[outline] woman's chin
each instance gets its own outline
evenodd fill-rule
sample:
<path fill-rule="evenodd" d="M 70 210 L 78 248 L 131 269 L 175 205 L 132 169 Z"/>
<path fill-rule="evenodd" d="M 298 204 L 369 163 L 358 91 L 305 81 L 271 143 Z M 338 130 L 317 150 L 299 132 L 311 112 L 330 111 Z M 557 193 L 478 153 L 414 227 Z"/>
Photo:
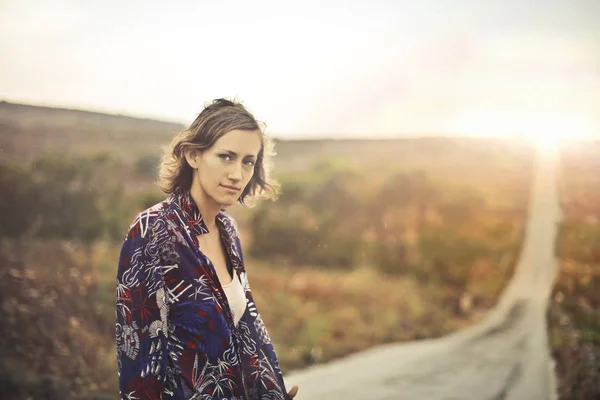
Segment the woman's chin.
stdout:
<path fill-rule="evenodd" d="M 238 198 L 239 197 L 232 197 L 230 198 L 224 198 L 220 199 L 219 203 L 221 206 L 222 207 L 228 207 L 233 205 L 237 202 Z"/>

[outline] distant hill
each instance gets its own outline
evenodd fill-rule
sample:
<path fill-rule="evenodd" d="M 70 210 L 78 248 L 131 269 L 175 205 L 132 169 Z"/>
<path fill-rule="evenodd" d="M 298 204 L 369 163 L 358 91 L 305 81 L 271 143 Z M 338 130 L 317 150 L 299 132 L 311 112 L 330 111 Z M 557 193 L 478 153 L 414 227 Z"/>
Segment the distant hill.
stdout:
<path fill-rule="evenodd" d="M 101 151 L 115 151 L 123 156 L 136 155 L 155 152 L 163 145 L 167 145 L 174 134 L 185 127 L 180 124 L 139 118 L 86 111 L 16 104 L 3 101 L 0 105 L 0 158 L 29 160 L 43 151 L 90 153 Z"/>
<path fill-rule="evenodd" d="M 475 178 L 475 182 L 484 182 L 492 171 L 517 174 L 527 172 L 532 156 L 531 147 L 523 141 L 503 139 L 458 137 L 428 137 L 423 138 L 373 139 L 336 139 L 276 140 L 276 150 L 275 165 L 278 172 L 291 172 L 303 170 L 321 159 L 344 159 L 358 166 L 387 168 L 391 165 L 404 169 L 423 169 L 441 177 L 463 175 L 467 178 Z M 159 154 L 161 147 L 168 145 L 174 134 L 185 128 L 182 124 L 87 111 L 16 104 L 3 101 L 0 105 L 0 159 L 26 162 L 44 151 L 68 153 L 91 153 L 106 151 L 118 153 L 124 161 L 131 163 L 141 155 Z M 600 160 L 600 142 L 570 144 L 565 150 L 569 160 L 587 162 Z"/>
<path fill-rule="evenodd" d="M 4 158 L 27 160 L 43 151 L 82 153 L 102 151 L 115 151 L 125 155 L 138 155 L 157 151 L 160 147 L 168 144 L 174 134 L 185 128 L 182 124 L 80 110 L 45 107 L 10 103 L 3 100 L 0 104 L 0 155 Z M 487 139 L 449 138 L 409 138 L 374 140 L 362 139 L 339 139 L 276 140 L 276 150 L 284 168 L 301 169 L 314 159 L 327 155 L 342 157 L 348 156 L 360 163 L 368 159 L 387 160 L 428 160 L 433 156 L 463 151 L 469 148 L 484 157 L 488 157 L 490 152 L 498 151 L 497 146 L 507 146 L 505 141 Z"/>

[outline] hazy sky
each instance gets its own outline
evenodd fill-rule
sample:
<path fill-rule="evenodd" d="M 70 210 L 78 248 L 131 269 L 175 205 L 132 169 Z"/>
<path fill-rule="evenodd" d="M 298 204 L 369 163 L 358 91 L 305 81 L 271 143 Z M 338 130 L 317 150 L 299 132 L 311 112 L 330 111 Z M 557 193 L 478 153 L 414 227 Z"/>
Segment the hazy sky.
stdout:
<path fill-rule="evenodd" d="M 102 111 L 165 119 L 188 124 L 209 100 L 218 97 L 237 97 L 263 122 L 272 136 L 376 135 L 385 136 L 402 133 L 489 133 L 552 128 L 575 133 L 600 133 L 600 0 L 471 0 L 307 1 L 297 2 L 275 1 L 88 1 L 0 0 L 0 99 Z"/>

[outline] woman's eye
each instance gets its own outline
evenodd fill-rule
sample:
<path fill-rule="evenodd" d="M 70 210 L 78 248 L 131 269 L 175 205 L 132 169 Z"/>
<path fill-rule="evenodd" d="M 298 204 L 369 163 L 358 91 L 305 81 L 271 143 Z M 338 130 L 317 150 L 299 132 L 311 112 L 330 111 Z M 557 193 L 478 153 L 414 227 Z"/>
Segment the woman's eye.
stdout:
<path fill-rule="evenodd" d="M 230 161 L 231 160 L 231 156 L 227 154 L 220 154 L 219 157 L 224 160 L 226 161 Z"/>
<path fill-rule="evenodd" d="M 254 166 L 255 164 L 256 163 L 252 160 L 247 160 L 245 161 L 246 165 L 250 166 Z"/>

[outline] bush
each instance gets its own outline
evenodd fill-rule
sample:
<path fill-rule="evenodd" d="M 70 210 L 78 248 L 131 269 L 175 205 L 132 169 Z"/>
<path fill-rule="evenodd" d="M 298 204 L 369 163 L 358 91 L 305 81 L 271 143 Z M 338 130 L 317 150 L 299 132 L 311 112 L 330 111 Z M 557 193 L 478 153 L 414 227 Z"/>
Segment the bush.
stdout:
<path fill-rule="evenodd" d="M 155 205 L 160 202 L 166 199 L 167 195 L 156 188 L 157 189 L 148 190 L 141 193 L 136 197 L 135 206 L 136 204 L 136 210 L 144 210 Z"/>
<path fill-rule="evenodd" d="M 157 177 L 158 169 L 160 164 L 161 156 L 155 153 L 151 153 L 147 154 L 144 154 L 138 157 L 135 162 L 134 166 L 134 170 L 139 174 L 145 177 L 153 179 Z"/>
<path fill-rule="evenodd" d="M 7 196 L 3 196 L 2 201 L 11 212 L 2 214 L 0 235 L 17 239 L 26 234 L 31 237 L 72 240 L 88 244 L 100 238 L 114 238 L 119 227 L 117 222 L 125 216 L 123 183 L 106 178 L 116 176 L 122 167 L 108 154 L 103 153 L 89 157 L 46 154 L 36 159 L 28 166 L 0 165 L 0 182 Z"/>
<path fill-rule="evenodd" d="M 565 221 L 562 225 L 558 242 L 558 256 L 565 259 L 570 259 L 582 263 L 600 263 L 600 226 L 597 222 L 576 219 Z"/>
<path fill-rule="evenodd" d="M 278 202 L 264 206 L 259 204 L 250 220 L 253 242 L 249 254 L 258 258 L 282 257 L 298 264 L 350 269 L 363 265 L 369 265 L 387 274 L 409 274 L 445 281 L 463 289 L 469 278 L 470 269 L 479 258 L 494 257 L 505 250 L 506 241 L 519 240 L 512 233 L 521 226 L 510 221 L 500 221 L 505 224 L 499 229 L 491 229 L 486 219 L 488 210 L 485 200 L 476 192 L 463 187 L 454 189 L 447 184 L 442 188 L 421 171 L 395 173 L 383 181 L 375 179 L 378 175 L 339 167 L 333 168 L 329 163 L 318 163 L 320 173 L 314 169 L 282 179 L 283 192 Z"/>

